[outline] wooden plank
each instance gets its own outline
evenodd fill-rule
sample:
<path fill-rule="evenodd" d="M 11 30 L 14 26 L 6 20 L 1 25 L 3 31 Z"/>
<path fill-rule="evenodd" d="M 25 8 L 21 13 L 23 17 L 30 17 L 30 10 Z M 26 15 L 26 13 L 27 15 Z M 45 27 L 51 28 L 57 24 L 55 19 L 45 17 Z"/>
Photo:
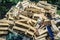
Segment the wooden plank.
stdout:
<path fill-rule="evenodd" d="M 35 5 L 31 5 L 30 3 L 29 7 L 39 10 L 40 10 L 44 8 L 41 8 Z"/>
<path fill-rule="evenodd" d="M 48 6 L 46 6 L 39 4 L 36 5 L 40 7 L 40 8 L 44 8 L 44 9 L 48 10 L 52 9 Z M 48 7 L 50 8 L 47 8 Z"/>
<path fill-rule="evenodd" d="M 0 23 L 0 26 L 8 26 L 10 24 L 4 23 Z"/>
<path fill-rule="evenodd" d="M 2 19 L 1 21 L 0 19 L 0 23 L 4 23 L 3 24 L 5 23 L 6 25 L 13 24 L 13 21 L 7 20 Z"/>
<path fill-rule="evenodd" d="M 45 13 L 40 13 L 42 14 L 35 14 L 34 13 L 33 18 L 36 16 L 37 17 L 42 17 L 44 19 L 49 19 L 43 14 Z"/>
<path fill-rule="evenodd" d="M 18 21 L 15 22 L 15 23 L 26 27 L 34 31 L 35 33 L 36 29 L 35 28 L 29 25 L 22 23 Z"/>
<path fill-rule="evenodd" d="M 34 12 L 42 12 L 40 10 L 31 8 L 29 8 L 25 10 L 30 10 Z"/>
<path fill-rule="evenodd" d="M 45 12 L 44 8 L 36 6 L 37 5 L 32 5 L 28 6 L 31 7 L 26 10 L 30 10 L 36 12 L 45 13 Z"/>
<path fill-rule="evenodd" d="M 51 22 L 53 30 L 59 32 L 59 30 L 57 26 L 55 24 L 54 20 L 51 20 Z"/>
<path fill-rule="evenodd" d="M 13 20 L 14 18 L 10 16 L 9 16 L 8 20 L 9 19 Z"/>
<path fill-rule="evenodd" d="M 0 35 L 3 34 L 7 34 L 9 32 L 5 31 L 0 31 Z"/>
<path fill-rule="evenodd" d="M 20 19 L 22 20 L 16 20 L 20 22 L 21 21 L 28 21 L 24 19 Z"/>
<path fill-rule="evenodd" d="M 60 25 L 58 28 L 60 29 Z"/>
<path fill-rule="evenodd" d="M 50 6 L 52 4 L 47 3 L 47 1 L 39 1 L 38 3 L 42 4 L 46 6 Z"/>
<path fill-rule="evenodd" d="M 46 38 L 44 37 L 42 38 L 36 40 L 46 40 Z"/>
<path fill-rule="evenodd" d="M 45 35 L 42 35 L 36 38 L 39 39 L 47 36 L 47 34 L 43 34 Z"/>
<path fill-rule="evenodd" d="M 60 32 L 55 36 L 58 36 L 60 39 Z"/>
<path fill-rule="evenodd" d="M 15 29 L 20 30 L 25 32 L 26 30 L 26 29 L 15 26 L 12 28 Z"/>
<path fill-rule="evenodd" d="M 39 35 L 44 35 L 42 34 L 49 32 L 46 30 L 38 29 Z"/>
<path fill-rule="evenodd" d="M 39 18 L 40 14 L 35 14 L 32 16 L 38 16 Z"/>
<path fill-rule="evenodd" d="M 33 36 L 34 34 L 35 33 L 27 30 L 27 34 L 28 33 Z"/>
<path fill-rule="evenodd" d="M 0 27 L 0 30 L 8 30 L 8 27 Z"/>
<path fill-rule="evenodd" d="M 20 15 L 18 16 L 27 20 L 30 20 L 35 23 L 38 22 L 34 20 L 29 18 L 22 15 Z"/>
<path fill-rule="evenodd" d="M 25 32 L 26 32 L 31 35 L 34 35 L 34 33 L 30 31 L 27 30 L 29 29 L 26 29 L 14 26 L 13 29 L 19 30 Z"/>

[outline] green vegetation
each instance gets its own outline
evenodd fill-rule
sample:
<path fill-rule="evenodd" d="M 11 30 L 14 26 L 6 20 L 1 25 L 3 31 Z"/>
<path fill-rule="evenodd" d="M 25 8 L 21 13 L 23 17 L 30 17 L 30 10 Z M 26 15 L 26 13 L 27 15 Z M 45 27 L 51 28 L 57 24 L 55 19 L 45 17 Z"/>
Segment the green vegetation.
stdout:
<path fill-rule="evenodd" d="M 17 2 L 20 1 L 24 1 L 22 0 L 0 0 L 0 19 L 4 18 L 6 13 L 11 7 L 11 6 L 16 5 Z"/>
<path fill-rule="evenodd" d="M 60 10 L 59 10 L 57 12 L 60 16 Z"/>

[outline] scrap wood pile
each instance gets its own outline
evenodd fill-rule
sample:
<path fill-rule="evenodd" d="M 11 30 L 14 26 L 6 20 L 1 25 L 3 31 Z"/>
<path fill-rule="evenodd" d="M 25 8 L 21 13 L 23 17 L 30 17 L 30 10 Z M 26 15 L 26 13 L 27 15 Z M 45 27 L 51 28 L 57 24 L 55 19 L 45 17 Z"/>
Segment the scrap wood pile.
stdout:
<path fill-rule="evenodd" d="M 54 40 L 59 39 L 60 38 L 59 34 L 60 36 L 60 15 L 56 14 L 57 10 L 57 6 L 55 5 L 50 4 L 45 1 L 39 1 L 37 4 L 32 2 L 24 1 L 22 2 L 18 2 L 16 6 L 11 7 L 11 9 L 7 12 L 6 16 L 7 17 L 1 20 L 0 21 L 0 35 L 4 35 L 2 34 L 6 35 L 10 32 L 9 31 L 16 34 L 24 34 L 34 39 L 27 39 L 29 38 L 25 39 L 24 38 L 24 36 L 22 40 Z M 1 39 L 3 40 L 3 38 Z M 10 40 L 11 40 L 11 39 L 10 38 Z"/>

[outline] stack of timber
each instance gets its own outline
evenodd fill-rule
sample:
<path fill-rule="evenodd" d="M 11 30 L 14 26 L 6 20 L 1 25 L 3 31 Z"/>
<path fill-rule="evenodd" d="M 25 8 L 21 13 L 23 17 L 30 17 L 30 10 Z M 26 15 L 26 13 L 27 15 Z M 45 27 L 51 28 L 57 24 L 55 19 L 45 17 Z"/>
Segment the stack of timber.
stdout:
<path fill-rule="evenodd" d="M 9 31 L 13 32 L 14 33 L 20 34 L 24 34 L 29 36 L 33 38 L 33 40 L 55 40 L 60 38 L 59 34 L 60 36 L 60 15 L 57 16 L 56 11 L 57 11 L 57 7 L 55 5 L 53 6 L 50 4 L 44 1 L 40 1 L 36 4 L 31 2 L 31 3 L 28 1 L 24 1 L 22 2 L 18 2 L 16 6 L 11 7 L 11 9 L 7 12 L 6 16 L 7 17 L 1 20 L 0 21 L 0 29 L 1 33 L 0 34 L 9 34 L 7 32 Z M 49 8 L 48 9 L 48 7 L 49 7 Z M 6 31 L 6 32 L 5 32 L 5 31 Z"/>
<path fill-rule="evenodd" d="M 5 19 L 1 20 L 0 21 L 0 35 L 7 34 L 8 34 L 8 29 L 9 23 L 8 25 L 7 20 L 3 20 Z"/>

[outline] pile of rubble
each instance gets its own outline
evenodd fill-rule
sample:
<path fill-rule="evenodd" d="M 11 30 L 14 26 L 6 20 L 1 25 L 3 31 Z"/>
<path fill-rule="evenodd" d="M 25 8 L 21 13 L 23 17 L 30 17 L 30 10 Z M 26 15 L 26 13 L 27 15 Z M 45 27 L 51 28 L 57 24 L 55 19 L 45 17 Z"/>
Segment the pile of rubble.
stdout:
<path fill-rule="evenodd" d="M 24 1 L 22 2 L 18 2 L 16 6 L 11 7 L 11 9 L 7 12 L 6 17 L 6 18 L 0 20 L 0 35 L 4 35 L 2 34 L 6 35 L 10 32 L 9 31 L 16 34 L 24 34 L 32 38 L 33 39 L 28 38 L 30 39 L 26 38 L 24 39 L 24 36 L 22 40 L 52 40 L 60 39 L 60 35 L 59 37 L 60 33 L 59 30 L 60 32 L 60 15 L 59 15 L 55 12 L 57 12 L 57 7 L 58 6 L 47 3 L 47 1 L 40 1 L 37 3 L 32 2 L 28 1 Z M 1 39 L 3 40 L 3 38 Z"/>

